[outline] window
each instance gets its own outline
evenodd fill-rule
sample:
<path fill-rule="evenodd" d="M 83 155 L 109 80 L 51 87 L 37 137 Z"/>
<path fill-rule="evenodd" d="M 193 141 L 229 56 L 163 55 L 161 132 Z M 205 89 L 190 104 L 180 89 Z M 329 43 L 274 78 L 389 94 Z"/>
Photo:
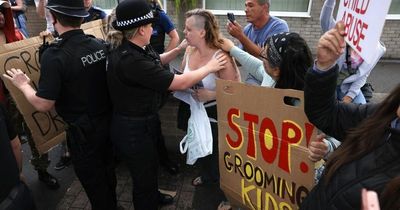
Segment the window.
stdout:
<path fill-rule="evenodd" d="M 280 16 L 299 17 L 310 17 L 311 0 L 271 0 L 271 4 L 270 11 L 272 15 Z M 204 0 L 205 8 L 213 11 L 214 14 L 226 14 L 227 11 L 233 11 L 237 14 L 244 15 L 244 0 Z"/>
<path fill-rule="evenodd" d="M 387 19 L 400 19 L 400 0 L 392 0 Z"/>
<path fill-rule="evenodd" d="M 107 11 L 107 12 L 111 12 L 111 10 L 117 6 L 118 2 L 124 1 L 122 0 L 93 0 L 93 4 Z M 166 4 L 167 6 L 167 0 L 161 0 L 161 1 L 163 5 L 164 10 L 167 11 Z"/>
<path fill-rule="evenodd" d="M 112 9 L 117 5 L 118 1 L 116 0 L 93 0 L 93 3 L 94 5 L 99 7 L 105 10 L 110 10 Z"/>

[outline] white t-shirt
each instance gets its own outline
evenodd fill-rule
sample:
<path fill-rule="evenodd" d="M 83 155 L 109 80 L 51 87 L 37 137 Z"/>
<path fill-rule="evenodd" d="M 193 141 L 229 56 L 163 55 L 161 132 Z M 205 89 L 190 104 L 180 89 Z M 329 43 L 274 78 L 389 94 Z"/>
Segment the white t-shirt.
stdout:
<path fill-rule="evenodd" d="M 52 17 L 49 10 L 46 8 L 44 8 L 45 12 L 46 23 L 46 27 L 47 31 L 52 32 L 54 32 L 54 27 L 52 23 L 53 22 Z M 40 6 L 39 5 L 39 1 L 41 0 L 34 0 L 35 2 L 36 7 Z M 44 6 L 48 5 L 47 4 L 47 0 L 43 0 L 44 2 Z"/>

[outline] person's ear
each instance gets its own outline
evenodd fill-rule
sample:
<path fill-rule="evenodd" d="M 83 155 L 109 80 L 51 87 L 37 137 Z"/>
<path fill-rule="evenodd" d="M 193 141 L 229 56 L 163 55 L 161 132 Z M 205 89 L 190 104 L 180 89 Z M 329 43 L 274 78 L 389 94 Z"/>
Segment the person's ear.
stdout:
<path fill-rule="evenodd" d="M 202 29 L 200 33 L 201 38 L 204 38 L 206 36 L 206 32 L 205 29 Z"/>

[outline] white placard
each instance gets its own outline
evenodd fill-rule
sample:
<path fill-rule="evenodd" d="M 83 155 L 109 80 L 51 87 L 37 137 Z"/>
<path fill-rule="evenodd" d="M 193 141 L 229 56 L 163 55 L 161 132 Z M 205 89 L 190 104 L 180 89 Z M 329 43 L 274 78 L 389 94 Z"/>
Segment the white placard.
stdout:
<path fill-rule="evenodd" d="M 338 8 L 337 21 L 341 20 L 344 22 L 347 35 L 345 39 L 350 46 L 359 53 L 362 58 L 368 63 L 371 63 L 376 55 L 375 51 L 379 41 L 389 9 L 392 0 L 341 0 Z"/>

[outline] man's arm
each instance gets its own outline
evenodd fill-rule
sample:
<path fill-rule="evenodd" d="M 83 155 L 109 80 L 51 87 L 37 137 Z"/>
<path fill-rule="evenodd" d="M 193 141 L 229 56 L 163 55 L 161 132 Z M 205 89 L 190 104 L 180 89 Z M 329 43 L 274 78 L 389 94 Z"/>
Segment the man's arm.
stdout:
<path fill-rule="evenodd" d="M 252 55 L 256 57 L 257 57 L 260 55 L 261 51 L 262 50 L 260 46 L 258 46 L 249 39 L 245 34 L 242 29 L 242 26 L 238 23 L 235 21 L 234 23 L 230 22 L 228 22 L 227 27 L 229 34 L 239 40 L 239 41 L 242 45 L 245 51 L 249 52 Z"/>
<path fill-rule="evenodd" d="M 11 70 L 7 70 L 7 74 L 3 74 L 3 76 L 7 79 L 12 82 L 12 84 L 18 88 L 25 96 L 28 101 L 34 106 L 36 110 L 43 112 L 45 112 L 51 110 L 54 106 L 55 102 L 54 100 L 50 100 L 39 97 L 36 94 L 36 90 L 34 90 L 30 84 L 30 78 L 25 75 L 20 69 L 16 69 L 12 68 Z"/>
<path fill-rule="evenodd" d="M 45 18 L 45 5 L 46 7 L 45 2 L 47 0 L 35 0 L 36 10 L 37 14 L 42 18 Z"/>

